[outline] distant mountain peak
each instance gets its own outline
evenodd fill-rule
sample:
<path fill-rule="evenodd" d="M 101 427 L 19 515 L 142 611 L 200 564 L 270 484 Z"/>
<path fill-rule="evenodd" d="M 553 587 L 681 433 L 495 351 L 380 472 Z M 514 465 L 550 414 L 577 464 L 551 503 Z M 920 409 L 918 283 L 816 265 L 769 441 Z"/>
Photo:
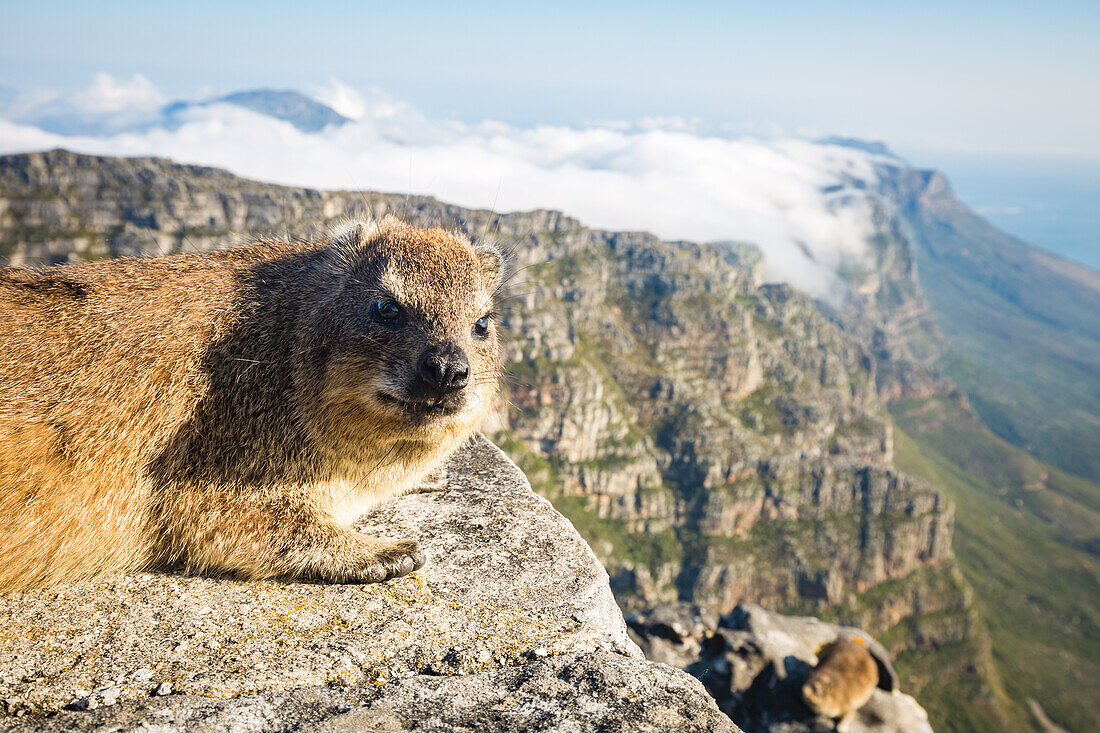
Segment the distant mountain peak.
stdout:
<path fill-rule="evenodd" d="M 301 131 L 309 133 L 317 132 L 328 126 L 339 126 L 351 121 L 330 107 L 296 91 L 290 90 L 256 89 L 236 92 L 204 102 L 176 102 L 165 107 L 164 111 L 167 116 L 172 117 L 189 108 L 221 103 L 236 105 L 267 116 L 289 122 Z"/>

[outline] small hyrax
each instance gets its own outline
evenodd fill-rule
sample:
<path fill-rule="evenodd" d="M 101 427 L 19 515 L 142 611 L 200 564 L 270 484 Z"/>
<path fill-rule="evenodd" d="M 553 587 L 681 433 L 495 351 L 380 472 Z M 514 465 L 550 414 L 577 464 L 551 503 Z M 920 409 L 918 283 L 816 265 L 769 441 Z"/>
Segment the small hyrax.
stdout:
<path fill-rule="evenodd" d="M 856 711 L 869 700 L 878 682 L 878 666 L 861 638 L 852 640 L 841 639 L 826 645 L 818 654 L 818 663 L 811 671 L 802 689 L 803 697 L 812 711 L 839 720 L 837 730 L 843 733 L 848 730 Z"/>
<path fill-rule="evenodd" d="M 421 486 L 451 452 L 471 437 L 497 396 L 501 356 L 493 305 L 503 272 L 497 249 L 438 228 L 421 230 L 389 216 L 380 222 L 356 222 L 315 241 L 261 240 L 222 252 L 70 265 L 37 270 L 0 269 L 0 590 L 24 589 L 155 565 L 250 578 L 281 577 L 340 582 L 374 582 L 409 573 L 424 563 L 416 542 L 358 534 L 349 525 L 375 502 Z"/>

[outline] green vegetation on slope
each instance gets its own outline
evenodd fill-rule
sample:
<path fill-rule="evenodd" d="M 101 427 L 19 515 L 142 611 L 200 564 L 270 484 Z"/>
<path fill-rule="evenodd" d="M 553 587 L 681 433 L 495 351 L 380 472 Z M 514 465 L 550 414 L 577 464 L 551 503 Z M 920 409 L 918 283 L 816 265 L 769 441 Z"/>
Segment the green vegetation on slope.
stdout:
<path fill-rule="evenodd" d="M 1004 234 L 956 201 L 942 178 L 934 175 L 908 216 L 916 234 L 921 285 L 944 334 L 957 351 L 946 355 L 938 365 L 966 392 L 984 423 L 997 435 L 1050 464 L 1100 483 L 1100 299 L 1100 273 L 1058 258 Z"/>
<path fill-rule="evenodd" d="M 1079 526 L 1062 526 L 1040 519 L 1027 504 L 1027 494 L 1046 494 L 1045 507 L 1083 506 L 1071 503 L 1070 494 L 1083 489 L 1053 469 L 1046 469 L 1060 493 L 1053 488 L 1025 489 L 1031 482 L 1028 472 L 1036 461 L 989 433 L 969 412 L 941 398 L 896 403 L 890 408 L 899 429 L 895 442 L 899 469 L 927 479 L 947 492 L 956 504 L 957 520 L 954 547 L 959 564 L 975 595 L 975 605 L 992 638 L 992 660 L 1019 719 L 1026 719 L 1025 699 L 1035 698 L 1054 721 L 1073 730 L 1089 730 L 1100 717 L 1100 699 L 1095 694 L 1095 681 L 1100 678 L 1100 559 L 1084 550 Z M 979 469 L 999 478 L 995 482 L 976 474 Z"/>
<path fill-rule="evenodd" d="M 1050 467 L 1021 450 L 991 434 L 974 413 L 946 400 L 900 400 L 890 407 L 895 417 L 903 415 L 910 431 L 919 433 L 928 444 L 963 470 L 982 479 L 998 499 L 1015 508 L 1027 510 L 1043 523 L 1049 523 L 1062 530 L 1062 541 L 1094 554 L 1100 545 L 1100 487 L 1085 480 Z"/>
<path fill-rule="evenodd" d="M 980 637 L 971 636 L 954 643 L 937 645 L 933 648 L 904 651 L 894 659 L 895 666 L 905 685 L 904 689 L 911 691 L 928 713 L 934 730 L 938 733 L 998 733 L 1011 730 L 1028 730 L 1032 728 L 1021 709 L 1013 705 L 996 677 L 988 642 Z"/>

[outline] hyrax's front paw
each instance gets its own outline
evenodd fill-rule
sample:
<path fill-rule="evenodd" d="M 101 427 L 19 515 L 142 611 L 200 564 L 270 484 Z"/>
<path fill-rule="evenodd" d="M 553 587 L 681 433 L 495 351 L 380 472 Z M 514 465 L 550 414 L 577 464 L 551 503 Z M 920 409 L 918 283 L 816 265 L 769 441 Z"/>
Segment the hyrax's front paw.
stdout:
<path fill-rule="evenodd" d="M 402 577 L 422 567 L 425 561 L 416 541 L 401 541 L 391 542 L 372 539 L 363 549 L 359 556 L 352 559 L 344 570 L 343 577 L 338 578 L 338 582 L 361 583 L 381 582 L 391 578 Z"/>

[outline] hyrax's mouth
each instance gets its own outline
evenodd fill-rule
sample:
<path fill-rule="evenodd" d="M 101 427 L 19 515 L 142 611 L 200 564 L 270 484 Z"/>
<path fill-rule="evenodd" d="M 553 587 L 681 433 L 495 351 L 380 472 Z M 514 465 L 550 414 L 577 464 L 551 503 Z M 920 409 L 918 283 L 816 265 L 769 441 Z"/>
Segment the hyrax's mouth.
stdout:
<path fill-rule="evenodd" d="M 380 390 L 377 394 L 380 402 L 395 408 L 407 417 L 417 422 L 450 416 L 460 412 L 465 401 L 460 398 L 456 399 L 450 395 L 435 399 L 408 399 L 398 397 Z"/>

